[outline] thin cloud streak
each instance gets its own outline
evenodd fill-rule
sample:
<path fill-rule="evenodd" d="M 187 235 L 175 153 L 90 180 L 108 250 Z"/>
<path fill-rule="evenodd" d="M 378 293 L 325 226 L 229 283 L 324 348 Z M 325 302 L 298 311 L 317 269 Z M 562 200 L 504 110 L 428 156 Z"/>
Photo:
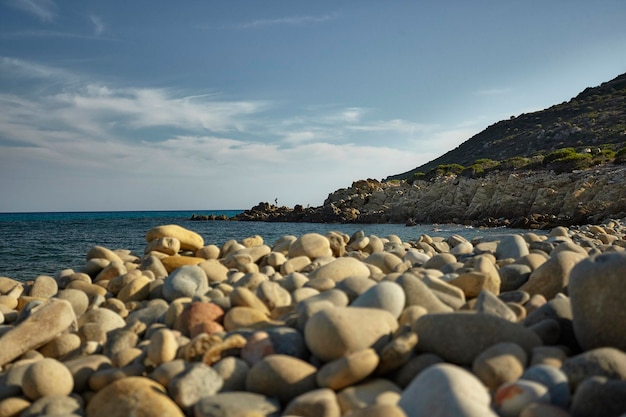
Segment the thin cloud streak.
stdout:
<path fill-rule="evenodd" d="M 94 34 L 95 36 L 99 36 L 104 32 L 105 28 L 105 26 L 102 20 L 102 19 L 97 16 L 92 14 L 93 15 L 89 15 L 89 19 L 92 24 L 93 24 L 94 28 Z"/>
<path fill-rule="evenodd" d="M 238 24 L 234 24 L 229 27 L 236 29 L 255 29 L 274 26 L 299 26 L 323 23 L 337 19 L 340 15 L 337 13 L 328 14 L 319 16 L 292 16 L 270 19 L 259 19 Z"/>
<path fill-rule="evenodd" d="M 51 22 L 55 20 L 57 7 L 53 0 L 11 0 L 6 3 L 12 7 L 18 9 L 35 16 L 44 22 Z"/>

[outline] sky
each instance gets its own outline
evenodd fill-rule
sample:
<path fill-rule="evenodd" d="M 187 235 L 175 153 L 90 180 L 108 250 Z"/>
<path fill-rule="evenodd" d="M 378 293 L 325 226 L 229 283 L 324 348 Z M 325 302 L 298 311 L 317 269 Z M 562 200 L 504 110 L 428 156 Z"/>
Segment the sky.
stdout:
<path fill-rule="evenodd" d="M 495 122 L 569 100 L 585 88 L 606 82 L 626 71 L 626 2 L 622 0 L 522 0 L 387 0 L 187 0 L 179 2 L 156 0 L 0 0 L 0 212 L 247 209 L 262 201 L 319 206 L 330 193 L 363 178 L 381 179 L 415 168 L 447 152 Z"/>

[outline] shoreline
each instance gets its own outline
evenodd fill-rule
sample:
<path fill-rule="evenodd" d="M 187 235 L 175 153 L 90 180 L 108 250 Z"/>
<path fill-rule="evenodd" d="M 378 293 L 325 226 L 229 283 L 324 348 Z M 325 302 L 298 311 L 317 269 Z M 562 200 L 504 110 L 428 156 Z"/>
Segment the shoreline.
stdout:
<path fill-rule="evenodd" d="M 617 389 L 626 394 L 626 370 L 611 368 L 610 363 L 626 363 L 626 317 L 620 301 L 626 289 L 626 219 L 568 228 L 556 227 L 544 236 L 528 232 L 481 236 L 469 240 L 458 235 L 423 234 L 416 241 L 404 242 L 396 237 L 334 232 L 283 237 L 270 246 L 258 235 L 216 246 L 189 229 L 174 225 L 159 226 L 147 231 L 145 253 L 95 246 L 89 250 L 82 268 L 62 271 L 24 283 L 0 276 L 0 387 L 0 408 L 13 407 L 14 415 L 41 415 L 44 407 L 57 407 L 68 415 L 104 416 L 133 414 L 209 417 L 219 408 L 235 415 L 410 416 L 442 410 L 447 417 L 472 409 L 476 416 L 504 416 L 543 412 L 559 416 L 579 415 L 588 405 L 604 411 L 619 408 L 605 393 Z M 595 307 L 596 299 L 604 299 L 602 312 Z"/>

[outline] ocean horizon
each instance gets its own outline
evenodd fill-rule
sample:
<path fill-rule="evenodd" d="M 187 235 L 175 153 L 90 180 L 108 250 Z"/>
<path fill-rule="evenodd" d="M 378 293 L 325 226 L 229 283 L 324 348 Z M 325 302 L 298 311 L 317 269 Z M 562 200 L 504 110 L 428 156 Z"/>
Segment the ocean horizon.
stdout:
<path fill-rule="evenodd" d="M 199 233 L 205 241 L 205 245 L 213 244 L 220 246 L 232 239 L 239 240 L 259 234 L 270 247 L 278 239 L 285 235 L 298 236 L 307 233 L 317 233 L 324 234 L 330 231 L 337 231 L 350 235 L 362 230 L 367 235 L 385 236 L 396 235 L 404 241 L 414 241 L 424 234 L 447 237 L 456 234 L 470 239 L 478 235 L 504 234 L 520 232 L 512 229 L 475 229 L 466 226 L 453 224 L 437 225 L 427 224 L 408 227 L 403 224 L 273 223 L 214 220 L 202 221 L 191 220 L 192 214 L 234 216 L 244 210 L 166 210 L 130 211 L 90 211 L 20 212 L 0 213 L 0 275 L 24 281 L 35 279 L 39 274 L 52 276 L 64 269 L 79 270 L 86 263 L 85 256 L 91 247 L 98 245 L 113 249 L 127 249 L 138 255 L 143 255 L 146 233 L 154 227 L 166 224 L 176 224 Z"/>

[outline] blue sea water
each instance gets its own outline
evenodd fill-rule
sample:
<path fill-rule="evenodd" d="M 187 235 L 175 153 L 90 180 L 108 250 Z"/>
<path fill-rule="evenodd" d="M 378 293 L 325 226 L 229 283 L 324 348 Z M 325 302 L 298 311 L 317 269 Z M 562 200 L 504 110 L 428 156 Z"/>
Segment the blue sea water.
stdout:
<path fill-rule="evenodd" d="M 52 275 L 66 268 L 79 269 L 85 264 L 85 255 L 92 246 L 98 245 L 113 249 L 129 249 L 139 255 L 143 253 L 146 232 L 157 225 L 176 224 L 199 233 L 204 239 L 206 244 L 215 244 L 220 246 L 230 239 L 240 240 L 248 236 L 260 235 L 269 246 L 283 235 L 299 235 L 312 232 L 323 233 L 335 230 L 351 235 L 361 229 L 368 235 L 372 234 L 382 237 L 392 234 L 398 235 L 403 241 L 417 240 L 422 234 L 447 237 L 453 234 L 459 234 L 467 238 L 472 238 L 478 235 L 511 233 L 516 231 L 499 229 L 473 229 L 458 225 L 421 225 L 410 227 L 400 224 L 328 224 L 306 223 L 278 223 L 223 221 L 190 221 L 192 214 L 204 215 L 209 214 L 233 216 L 243 210 L 206 210 L 202 211 L 147 211 L 89 212 L 15 213 L 0 213 L 0 275 L 24 281 L 33 279 L 40 275 Z"/>

